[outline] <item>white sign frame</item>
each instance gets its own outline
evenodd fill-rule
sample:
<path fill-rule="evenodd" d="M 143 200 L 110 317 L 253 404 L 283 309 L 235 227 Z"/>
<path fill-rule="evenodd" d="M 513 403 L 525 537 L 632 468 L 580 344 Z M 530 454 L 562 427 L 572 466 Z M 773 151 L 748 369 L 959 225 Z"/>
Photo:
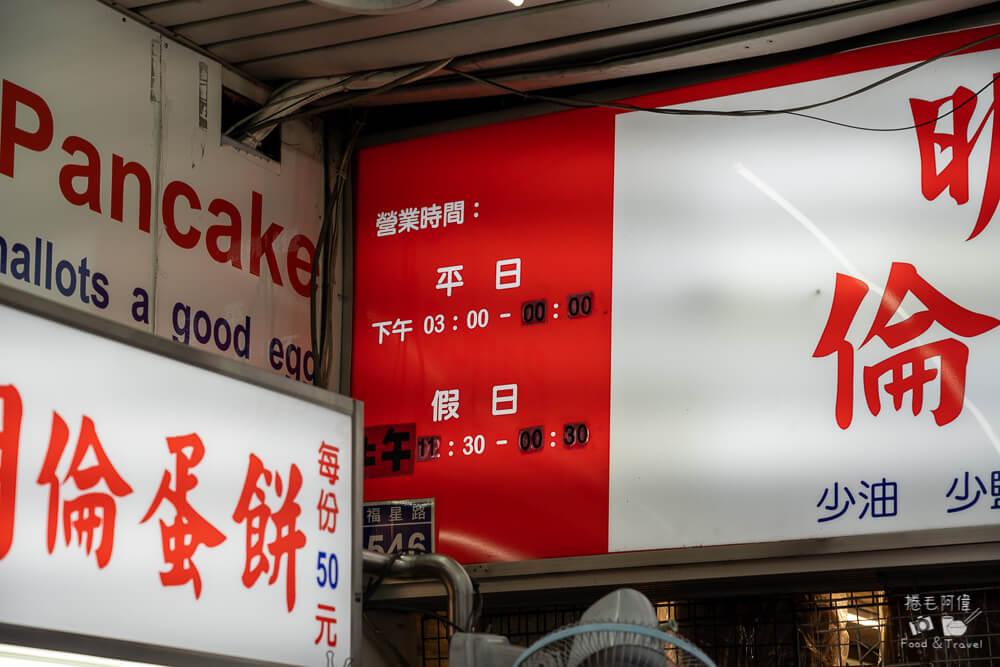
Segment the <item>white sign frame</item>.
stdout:
<path fill-rule="evenodd" d="M 262 390 L 279 394 L 319 406 L 350 417 L 350 445 L 355 453 L 359 451 L 363 436 L 363 404 L 359 401 L 312 386 L 279 377 L 260 369 L 209 352 L 188 347 L 139 330 L 4 286 L 0 284 L 0 307 L 7 307 L 61 327 L 66 327 L 181 364 L 208 371 Z M 265 665 L 275 667 L 292 663 L 259 660 L 162 645 L 67 632 L 42 627 L 0 623 L 0 643 L 80 653 L 108 658 L 160 664 L 213 665 Z M 350 636 L 351 656 L 337 655 L 337 665 L 349 664 L 360 656 L 361 638 L 362 561 L 360 557 L 362 524 L 357 509 L 362 507 L 363 458 L 352 455 L 350 463 L 350 511 L 340 513 L 350 524 L 350 563 L 340 571 L 349 586 L 350 611 L 337 619 L 338 628 Z M 309 567 L 304 560 L 301 567 Z"/>

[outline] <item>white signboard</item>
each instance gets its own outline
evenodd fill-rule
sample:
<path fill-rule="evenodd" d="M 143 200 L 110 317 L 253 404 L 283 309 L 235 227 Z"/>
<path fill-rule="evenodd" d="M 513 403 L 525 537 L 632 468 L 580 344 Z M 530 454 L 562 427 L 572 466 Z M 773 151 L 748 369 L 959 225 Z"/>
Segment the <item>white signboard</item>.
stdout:
<path fill-rule="evenodd" d="M 324 192 L 321 130 L 312 120 L 284 123 L 281 162 L 264 159 L 221 140 L 222 67 L 97 2 L 9 0 L 0 4 L 0 108 L 0 283 L 309 383 L 315 367 L 310 349 L 308 283 L 316 239 L 322 222 Z"/>
<path fill-rule="evenodd" d="M 995 380 L 1000 366 L 1000 224 L 994 215 L 1000 190 L 1000 122 L 995 106 L 996 51 L 946 58 L 856 97 L 808 112 L 849 124 L 880 128 L 922 126 L 894 132 L 861 131 L 786 115 L 746 118 L 622 113 L 616 121 L 609 547 L 613 550 L 728 544 L 995 524 L 1000 522 L 1000 391 Z M 714 109 L 775 109 L 829 99 L 873 82 L 899 67 L 768 89 L 689 105 Z M 985 85 L 979 99 L 934 122 Z"/>
<path fill-rule="evenodd" d="M 352 654 L 354 502 L 353 402 L 308 387 L 296 392 L 309 400 L 254 385 L 0 304 L 0 591 L 0 625 L 24 626 L 273 663 L 340 667 Z"/>

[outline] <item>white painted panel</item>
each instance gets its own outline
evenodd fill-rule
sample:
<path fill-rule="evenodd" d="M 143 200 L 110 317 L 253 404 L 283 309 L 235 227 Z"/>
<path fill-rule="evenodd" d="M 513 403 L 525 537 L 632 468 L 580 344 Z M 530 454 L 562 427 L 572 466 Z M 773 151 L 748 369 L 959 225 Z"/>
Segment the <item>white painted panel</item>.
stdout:
<path fill-rule="evenodd" d="M 217 323 L 223 317 L 231 330 L 250 321 L 248 360 L 253 366 L 273 368 L 270 356 L 272 338 L 279 339 L 283 350 L 293 344 L 299 351 L 299 379 L 304 379 L 301 358 L 310 347 L 309 331 L 308 262 L 289 269 L 289 248 L 295 236 L 304 235 L 310 248 L 315 244 L 322 222 L 324 185 L 319 123 L 298 120 L 283 125 L 281 163 L 272 162 L 220 141 L 221 66 L 170 42 L 164 53 L 164 137 L 163 168 L 164 200 L 173 181 L 188 184 L 196 195 L 198 210 L 184 197 L 174 203 L 176 235 L 198 237 L 190 250 L 173 240 L 166 218 L 160 228 L 157 273 L 157 333 L 170 338 L 186 338 L 189 344 L 219 351 L 225 344 L 225 326 Z M 219 263 L 208 251 L 211 227 L 232 224 L 229 215 L 209 212 L 214 203 L 236 211 L 239 218 L 239 269 L 230 261 Z M 212 317 L 213 339 L 202 345 L 193 334 L 193 320 L 199 310 Z M 199 126 L 199 75 L 203 64 L 207 74 L 207 128 Z M 226 238 L 210 245 L 228 251 L 231 240 Z M 254 238 L 261 239 L 270 229 L 277 234 L 271 244 Z M 231 345 L 221 352 L 229 357 L 248 359 L 234 352 Z M 280 373 L 288 374 L 285 361 L 281 362 Z M 255 199 L 259 200 L 259 215 L 255 217 Z M 214 336 L 215 326 L 221 326 L 219 339 Z M 307 250 L 298 250 L 298 257 L 305 259 Z M 190 307 L 190 316 L 185 316 L 183 307 Z"/>
<path fill-rule="evenodd" d="M 321 225 L 324 192 L 321 129 L 317 120 L 286 123 L 280 165 L 220 142 L 221 67 L 96 2 L 14 0 L 0 5 L 0 56 L 7 123 L 0 146 L 10 166 L 0 170 L 0 281 L 105 317 L 225 354 L 300 380 L 311 381 L 308 282 L 311 253 Z M 214 201 L 237 214 L 239 268 L 213 259 L 205 244 L 210 226 L 230 221 L 208 211 Z M 165 224 L 162 202 L 173 181 L 185 183 L 184 198 L 171 207 L 180 233 L 198 237 L 189 250 Z M 258 235 L 281 228 L 270 246 L 263 240 L 254 272 L 254 192 L 260 196 Z M 140 202 L 139 178 L 131 174 L 116 188 L 115 160 L 137 172 L 149 183 L 146 198 Z M 290 269 L 288 253 L 297 236 L 301 242 Z M 229 237 L 212 245 L 229 250 Z M 199 343 L 194 329 L 197 322 L 205 344 Z M 236 337 L 241 355 L 233 352 Z"/>
<path fill-rule="evenodd" d="M 0 491 L 17 484 L 16 503 L 0 507 L 0 622 L 285 664 L 314 665 L 343 664 L 351 649 L 351 518 L 352 422 L 348 415 L 45 320 L 5 306 L 0 306 L 0 419 Z M 193 522 L 194 511 L 224 538 L 214 546 L 197 536 L 194 550 L 182 564 L 168 558 L 169 530 L 177 528 L 180 513 Z M 323 445 L 338 447 L 339 476 L 323 474 Z M 83 508 L 96 499 L 104 508 L 96 510 L 89 538 Z M 285 534 L 302 536 L 284 556 L 278 526 Z M 336 499 L 335 523 L 320 508 L 332 492 Z M 174 456 L 168 448 L 169 438 L 183 438 L 182 455 Z M 88 420 L 99 444 L 95 448 L 81 435 Z M 266 473 L 250 475 L 252 457 L 256 455 Z M 249 520 L 238 513 L 245 492 L 248 500 Z M 332 562 L 338 565 L 335 587 L 326 572 Z M 57 416 L 66 425 L 61 439 L 53 425 Z M 259 540 L 249 529 L 252 520 L 264 530 Z M 204 456 L 198 461 L 191 439 L 200 443 Z M 316 617 L 336 619 L 336 625 L 324 626 Z M 115 473 L 126 487 L 111 484 Z M 195 465 L 183 470 L 185 457 Z M 300 489 L 291 480 L 301 474 Z"/>
<path fill-rule="evenodd" d="M 12 0 L 0 6 L 0 53 L 3 105 L 14 110 L 14 128 L 0 128 L 8 157 L 13 154 L 13 168 L 0 176 L 0 234 L 6 245 L 6 262 L 0 252 L 0 282 L 124 323 L 135 324 L 129 312 L 134 287 L 152 288 L 153 234 L 139 229 L 138 189 L 132 176 L 126 184 L 122 223 L 112 218 L 112 156 L 143 165 L 155 190 L 158 104 L 150 99 L 151 51 L 155 34 L 99 4 L 61 1 L 39 3 L 28 0 Z M 92 166 L 92 178 L 75 178 L 73 187 L 82 192 L 94 188 L 96 209 L 69 202 L 60 189 L 60 173 L 70 164 Z M 82 153 L 68 154 L 62 147 L 69 137 L 80 137 L 97 151 L 92 162 Z M 39 119 L 51 118 L 52 137 L 18 138 L 18 131 L 31 136 L 43 129 Z M 94 280 L 107 292 L 107 305 L 99 295 L 96 302 L 90 298 L 95 292 Z M 25 256 L 29 265 L 29 280 L 18 279 Z M 61 272 L 63 293 L 56 280 L 60 262 L 66 262 Z M 86 292 L 81 294 L 80 283 L 86 284 Z M 35 145 L 33 150 L 17 143 Z"/>
<path fill-rule="evenodd" d="M 934 288 L 966 309 L 991 317 L 1000 317 L 1000 224 L 995 219 L 979 236 L 967 242 L 979 211 L 991 147 L 993 91 L 987 87 L 977 104 L 970 132 L 988 119 L 970 161 L 970 202 L 959 206 L 946 191 L 931 202 L 922 195 L 918 143 L 914 130 L 891 133 L 861 132 L 785 115 L 757 118 L 671 117 L 634 113 L 618 116 L 616 128 L 610 509 L 609 546 L 614 550 L 729 544 L 991 524 L 1000 519 L 1000 450 L 995 430 L 1000 411 L 1000 328 L 964 337 L 935 322 L 921 337 L 893 349 L 877 338 L 863 346 L 893 263 L 909 263 Z M 922 411 L 913 415 L 912 393 L 905 394 L 898 413 L 880 380 L 881 411 L 876 417 L 866 405 L 861 371 L 900 352 L 941 339 L 957 339 L 969 349 L 965 399 L 959 417 L 939 427 L 930 411 L 940 404 L 939 379 L 926 384 Z M 811 113 L 866 126 L 887 127 L 912 125 L 909 98 L 937 100 L 951 95 L 960 84 L 975 90 L 988 83 L 996 71 L 996 51 L 946 59 L 860 96 Z M 846 337 L 857 353 L 852 371 L 853 422 L 844 430 L 836 422 L 837 354 L 817 359 L 813 355 L 830 314 L 837 272 L 866 281 L 870 289 Z M 779 108 L 827 99 L 871 82 L 893 70 L 880 70 L 696 103 L 690 106 L 732 109 Z M 895 514 L 884 504 L 873 514 L 873 485 L 895 482 Z M 927 308 L 910 293 L 892 322 Z M 950 118 L 936 130 L 947 134 Z"/>

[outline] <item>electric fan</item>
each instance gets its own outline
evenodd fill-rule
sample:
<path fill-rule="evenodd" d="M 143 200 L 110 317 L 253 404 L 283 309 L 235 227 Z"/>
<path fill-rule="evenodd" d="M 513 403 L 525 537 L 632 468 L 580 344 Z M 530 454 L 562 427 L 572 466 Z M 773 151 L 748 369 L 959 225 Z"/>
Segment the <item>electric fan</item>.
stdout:
<path fill-rule="evenodd" d="M 605 596 L 592 605 L 577 622 L 547 635 L 527 648 L 510 645 L 503 636 L 474 633 L 457 633 L 453 636 L 449 653 L 450 667 L 716 667 L 712 660 L 693 644 L 674 632 L 660 629 L 654 607 L 646 597 L 633 589 L 619 589 Z"/>

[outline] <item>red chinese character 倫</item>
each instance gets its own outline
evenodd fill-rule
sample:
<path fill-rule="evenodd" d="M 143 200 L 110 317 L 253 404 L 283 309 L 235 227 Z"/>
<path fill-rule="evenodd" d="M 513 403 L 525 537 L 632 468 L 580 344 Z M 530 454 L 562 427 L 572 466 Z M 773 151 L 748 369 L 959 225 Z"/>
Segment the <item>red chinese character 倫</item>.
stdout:
<path fill-rule="evenodd" d="M 197 485 L 198 478 L 190 472 L 204 458 L 204 446 L 197 433 L 167 438 L 168 449 L 176 458 L 175 487 L 171 488 L 171 472 L 165 471 L 156 495 L 149 509 L 140 523 L 144 523 L 152 517 L 164 499 L 170 502 L 176 510 L 174 521 L 169 525 L 160 519 L 160 524 L 164 561 L 171 569 L 159 574 L 163 586 L 178 586 L 192 581 L 196 599 L 201 595 L 201 577 L 192 559 L 197 548 L 203 544 L 210 548 L 218 546 L 227 538 L 198 513 L 187 500 L 187 493 Z"/>
<path fill-rule="evenodd" d="M 924 385 L 936 378 L 940 380 L 940 401 L 938 407 L 932 410 L 936 423 L 941 427 L 957 418 L 963 407 L 968 347 L 957 339 L 947 338 L 905 350 L 873 366 L 866 366 L 863 371 L 863 383 L 867 405 L 874 416 L 880 413 L 879 381 L 883 375 L 891 374 L 891 380 L 883 387 L 892 396 L 895 410 L 900 411 L 905 393 L 911 393 L 913 415 L 917 415 L 922 407 Z M 877 336 L 893 349 L 918 338 L 936 322 L 961 337 L 975 337 L 1000 325 L 1000 320 L 965 309 L 943 295 L 918 275 L 913 264 L 893 263 L 875 319 L 861 347 Z M 837 353 L 836 421 L 844 430 L 851 424 L 853 413 L 854 347 L 845 338 L 869 287 L 861 280 L 838 273 L 831 312 L 813 356 L 817 358 Z M 911 293 L 928 308 L 893 324 L 889 324 L 907 293 Z M 940 357 L 940 370 L 927 367 L 927 360 Z M 907 365 L 912 369 L 909 375 L 903 375 Z"/>
<path fill-rule="evenodd" d="M 1000 90 L 1000 83 L 995 79 L 993 83 L 994 100 L 982 122 L 970 137 L 969 130 L 976 104 L 975 93 L 964 86 L 957 87 L 953 95 L 936 100 L 910 99 L 910 105 L 915 124 L 920 157 L 922 193 L 928 201 L 934 200 L 946 189 L 958 205 L 966 204 L 969 199 L 969 162 L 972 150 L 992 115 L 991 142 L 984 192 L 976 224 L 968 239 L 976 237 L 990 222 L 1000 202 L 1000 117 L 995 111 L 997 94 Z M 953 110 L 952 115 L 953 133 L 936 132 L 936 119 L 942 115 L 942 108 L 949 103 Z M 938 172 L 936 154 L 951 150 L 950 162 Z"/>
<path fill-rule="evenodd" d="M 96 487 L 102 479 L 111 493 L 92 491 L 64 501 L 62 507 L 62 520 L 65 542 L 69 546 L 73 529 L 77 532 L 78 545 L 84 545 L 88 556 L 92 550 L 95 530 L 101 528 L 101 538 L 95 553 L 98 567 L 105 568 L 112 554 L 114 539 L 116 504 L 113 496 L 122 497 L 132 493 L 132 488 L 123 480 L 109 460 L 97 436 L 93 420 L 83 415 L 78 441 L 68 470 L 61 483 L 71 480 L 80 491 L 88 491 Z M 58 525 L 60 489 L 57 468 L 69 439 L 69 429 L 58 413 L 54 413 L 49 445 L 37 483 L 50 485 L 48 515 L 47 545 L 49 553 L 53 553 Z M 81 464 L 88 453 L 93 454 L 94 464 L 82 469 Z"/>
<path fill-rule="evenodd" d="M 22 401 L 19 393 L 13 385 L 0 386 L 0 422 L 2 426 L 0 433 L 0 560 L 6 555 L 12 544 L 14 524 L 19 442 L 22 412 Z"/>
<path fill-rule="evenodd" d="M 265 469 L 260 459 L 251 453 L 247 473 L 240 498 L 232 519 L 238 523 L 246 522 L 246 557 L 242 580 L 246 588 L 252 587 L 263 573 L 270 571 L 269 585 L 274 584 L 279 575 L 282 557 L 286 558 L 286 600 L 288 612 L 293 609 L 295 602 L 295 565 L 296 551 L 306 544 L 305 534 L 295 528 L 296 519 L 301 513 L 301 506 L 294 501 L 302 486 L 302 477 L 298 467 L 293 463 L 290 468 L 286 490 L 279 473 Z M 283 497 L 282 504 L 277 512 L 272 512 L 266 501 L 265 491 L 258 485 L 262 477 L 266 488 L 273 486 L 278 498 Z M 274 526 L 274 539 L 265 546 L 273 559 L 273 564 L 264 552 L 268 523 Z"/>

